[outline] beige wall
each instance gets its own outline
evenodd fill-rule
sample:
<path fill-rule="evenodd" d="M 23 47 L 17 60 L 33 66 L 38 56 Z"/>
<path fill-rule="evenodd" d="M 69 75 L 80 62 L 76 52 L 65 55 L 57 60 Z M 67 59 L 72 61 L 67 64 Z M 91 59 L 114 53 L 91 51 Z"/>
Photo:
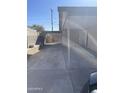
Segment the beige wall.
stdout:
<path fill-rule="evenodd" d="M 46 35 L 45 39 L 46 43 L 57 43 L 61 43 L 61 32 L 57 32 L 53 31 L 54 32 L 47 32 Z M 50 42 L 48 42 L 48 41 L 49 41 Z"/>
<path fill-rule="evenodd" d="M 36 41 L 38 37 L 39 33 L 34 30 L 28 28 L 27 31 L 27 47 L 29 47 L 31 45 L 35 45 Z"/>

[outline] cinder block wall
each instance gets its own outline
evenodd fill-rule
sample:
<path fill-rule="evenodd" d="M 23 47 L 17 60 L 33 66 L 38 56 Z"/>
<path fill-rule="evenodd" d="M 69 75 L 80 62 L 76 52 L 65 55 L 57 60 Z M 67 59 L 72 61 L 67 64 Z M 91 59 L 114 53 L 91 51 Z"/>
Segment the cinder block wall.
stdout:
<path fill-rule="evenodd" d="M 53 43 L 61 43 L 61 32 L 59 31 L 46 31 L 46 37 L 45 38 L 46 40 L 50 38 L 48 37 L 50 36 L 52 40 L 50 40 L 52 44 Z"/>

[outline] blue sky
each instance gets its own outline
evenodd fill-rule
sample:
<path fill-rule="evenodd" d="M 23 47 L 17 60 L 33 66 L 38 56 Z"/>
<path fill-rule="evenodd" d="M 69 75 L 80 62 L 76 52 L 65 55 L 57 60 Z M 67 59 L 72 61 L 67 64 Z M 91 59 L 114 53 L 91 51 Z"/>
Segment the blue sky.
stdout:
<path fill-rule="evenodd" d="M 50 9 L 53 9 L 53 18 L 54 30 L 58 30 L 59 28 L 58 13 L 57 7 L 60 6 L 96 6 L 96 0 L 27 0 L 27 25 L 37 24 L 42 25 L 45 29 L 46 30 L 51 30 L 51 20 L 50 13 Z"/>

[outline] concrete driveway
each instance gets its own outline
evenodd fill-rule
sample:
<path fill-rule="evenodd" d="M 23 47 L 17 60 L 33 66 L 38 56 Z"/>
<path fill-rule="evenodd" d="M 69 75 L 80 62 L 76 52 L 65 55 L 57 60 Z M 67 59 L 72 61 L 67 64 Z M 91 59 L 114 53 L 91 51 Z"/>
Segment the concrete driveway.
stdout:
<path fill-rule="evenodd" d="M 27 64 L 27 88 L 28 86 L 27 91 L 29 93 L 81 93 L 82 90 L 84 90 L 84 86 L 88 80 L 89 74 L 92 72 L 96 71 L 96 65 L 94 65 L 90 62 L 89 62 L 85 59 L 76 53 L 72 50 L 70 52 L 70 62 L 68 62 L 68 57 L 67 48 L 59 44 L 60 45 L 47 46 L 43 47 L 45 48 L 40 50 L 42 51 L 30 57 L 29 58 Z"/>

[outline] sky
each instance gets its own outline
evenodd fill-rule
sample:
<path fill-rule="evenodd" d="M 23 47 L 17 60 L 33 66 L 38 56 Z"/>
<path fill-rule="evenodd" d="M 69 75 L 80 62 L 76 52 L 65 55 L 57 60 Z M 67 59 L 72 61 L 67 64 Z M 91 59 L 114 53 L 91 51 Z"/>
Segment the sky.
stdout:
<path fill-rule="evenodd" d="M 46 30 L 52 31 L 51 30 L 51 11 L 49 10 L 53 9 L 53 30 L 59 30 L 59 21 L 58 10 L 58 6 L 96 6 L 97 4 L 96 5 L 96 0 L 27 0 L 27 25 L 30 26 L 34 24 L 42 25 L 45 29 Z"/>

